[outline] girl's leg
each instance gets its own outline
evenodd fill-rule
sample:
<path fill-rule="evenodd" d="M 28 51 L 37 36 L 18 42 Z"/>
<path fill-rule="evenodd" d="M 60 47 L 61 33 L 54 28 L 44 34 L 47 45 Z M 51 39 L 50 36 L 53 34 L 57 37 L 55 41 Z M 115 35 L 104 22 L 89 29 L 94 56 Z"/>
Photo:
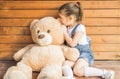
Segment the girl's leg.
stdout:
<path fill-rule="evenodd" d="M 85 67 L 84 70 L 85 70 L 84 74 L 85 72 L 84 76 L 88 77 L 89 76 L 99 76 L 106 79 L 114 79 L 114 71 L 110 70 L 99 69 L 97 68 L 89 67 Z"/>
<path fill-rule="evenodd" d="M 113 71 L 100 69 L 91 67 L 88 66 L 88 62 L 87 61 L 83 59 L 79 59 L 76 63 L 73 69 L 75 75 L 80 76 L 87 76 L 85 77 L 92 76 L 99 76 L 106 79 L 114 79 L 114 72 Z"/>
<path fill-rule="evenodd" d="M 88 62 L 85 60 L 81 58 L 75 63 L 75 64 L 73 68 L 73 71 L 75 75 L 80 76 L 84 76 L 84 68 L 89 66 Z"/>

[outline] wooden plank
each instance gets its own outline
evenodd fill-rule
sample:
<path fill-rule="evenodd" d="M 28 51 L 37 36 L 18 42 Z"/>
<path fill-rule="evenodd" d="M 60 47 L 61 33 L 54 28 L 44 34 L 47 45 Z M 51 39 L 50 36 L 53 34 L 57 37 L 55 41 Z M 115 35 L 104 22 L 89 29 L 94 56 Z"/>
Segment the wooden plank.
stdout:
<path fill-rule="evenodd" d="M 120 50 L 120 44 L 92 44 L 92 47 L 93 51 L 98 52 L 119 52 Z"/>
<path fill-rule="evenodd" d="M 8 9 L 14 9 L 14 10 L 18 9 L 16 10 L 21 9 L 19 10 L 24 9 L 26 9 L 24 10 L 29 9 L 58 9 L 61 5 L 66 3 L 69 2 L 74 2 L 74 0 L 64 1 L 22 1 L 24 0 L 20 1 L 7 1 L 3 0 L 5 1 L 0 1 L 0 5 L 1 3 L 0 8 L 1 9 L 5 9 L 3 10 Z M 113 8 L 111 9 L 116 8 L 120 8 L 120 2 L 116 0 L 115 2 L 115 0 L 111 1 L 105 0 L 107 1 L 98 1 L 100 0 L 94 1 L 87 1 L 81 0 L 83 1 L 79 1 L 81 2 L 84 9 L 104 9 L 102 8 L 107 9 Z"/>
<path fill-rule="evenodd" d="M 95 60 L 120 60 L 120 52 L 94 52 L 93 50 Z M 0 51 L 0 60 L 13 60 L 13 56 L 15 52 L 16 53 L 18 50 L 14 51 Z"/>
<path fill-rule="evenodd" d="M 87 26 L 107 26 L 111 27 L 112 25 L 112 27 L 115 26 L 119 27 L 120 23 L 120 18 L 83 18 L 83 19 L 82 23 Z M 31 22 L 35 19 L 36 19 L 38 18 L 34 18 L 32 19 L 0 19 L 0 26 L 22 26 L 20 27 L 25 26 L 29 26 Z"/>
<path fill-rule="evenodd" d="M 99 18 L 103 17 L 107 17 L 105 18 L 109 17 L 108 18 L 112 17 L 116 17 L 116 18 L 120 17 L 120 9 L 104 9 L 100 10 L 96 9 L 98 10 L 85 10 L 83 11 L 84 15 L 84 17 L 88 18 L 89 16 L 89 18 L 96 17 L 101 17 Z"/>
<path fill-rule="evenodd" d="M 30 35 L 30 31 L 29 27 L 0 27 L 0 35 Z"/>
<path fill-rule="evenodd" d="M 7 43 L 9 44 L 0 44 L 0 51 L 17 51 L 22 48 L 28 45 L 29 44 L 11 44 Z"/>
<path fill-rule="evenodd" d="M 109 27 L 109 24 L 108 27 L 98 26 L 99 27 L 95 26 L 94 27 L 88 26 L 86 26 L 87 35 L 88 34 L 99 34 L 104 35 L 109 34 L 107 35 L 112 34 L 116 35 L 120 34 L 120 27 L 112 26 L 114 27 Z"/>
<path fill-rule="evenodd" d="M 113 79 L 119 79 L 120 72 L 120 68 L 119 64 L 120 66 L 120 61 L 95 61 L 93 67 L 100 68 L 101 69 L 105 69 L 114 70 L 115 72 L 115 78 Z M 0 79 L 3 79 L 3 76 L 9 67 L 17 65 L 16 64 L 16 62 L 14 61 L 0 61 Z M 100 79 L 102 78 L 94 77 L 76 77 L 76 79 Z M 38 72 L 34 72 L 33 75 L 33 79 L 36 79 L 38 74 Z M 112 63 L 112 64 L 111 65 L 111 63 Z"/>
<path fill-rule="evenodd" d="M 92 44 L 92 48 L 94 52 L 120 52 L 120 44 Z M 29 44 L 11 44 L 7 43 L 9 44 L 5 43 L 7 44 L 0 44 L 0 51 L 16 51 L 24 47 L 25 46 Z"/>
<path fill-rule="evenodd" d="M 120 35 L 89 35 L 92 40 L 92 44 L 120 44 Z"/>
<path fill-rule="evenodd" d="M 13 60 L 13 56 L 15 52 L 16 54 L 16 51 L 0 51 L 0 60 Z"/>
<path fill-rule="evenodd" d="M 89 35 L 89 36 L 92 40 L 92 44 L 120 44 L 120 35 Z M 0 43 L 15 43 L 13 44 L 17 43 L 21 43 L 23 44 L 26 43 L 33 43 L 31 36 L 32 35 L 0 35 Z M 9 38 L 9 42 L 8 40 Z M 96 40 L 96 38 L 97 38 L 97 39 Z"/>
<path fill-rule="evenodd" d="M 22 44 L 29 43 L 33 43 L 32 38 L 30 35 L 0 35 L 0 43 L 24 43 Z M 9 42 L 8 40 L 9 38 Z"/>
<path fill-rule="evenodd" d="M 120 25 L 120 18 L 83 18 L 83 19 L 82 23 L 86 25 L 95 26 L 93 25 L 100 26 L 115 26 L 113 25 L 118 26 Z"/>
<path fill-rule="evenodd" d="M 3 18 L 36 18 L 37 16 L 37 18 L 41 17 L 50 16 L 57 16 L 57 10 L 0 10 L 0 17 Z"/>
<path fill-rule="evenodd" d="M 120 8 L 120 1 L 118 0 L 87 0 L 89 1 L 85 1 L 81 2 L 83 7 L 83 8 L 90 9 L 111 9 Z"/>
<path fill-rule="evenodd" d="M 0 10 L 0 17 L 3 18 L 34 18 L 39 17 L 37 18 L 42 17 L 49 16 L 53 16 L 57 17 L 57 14 L 58 10 Z M 120 9 L 106 9 L 108 10 L 104 9 L 100 10 L 96 9 L 98 10 L 83 10 L 84 16 L 84 17 L 88 18 L 86 17 L 120 17 Z"/>
<path fill-rule="evenodd" d="M 97 34 L 104 35 L 108 34 L 106 35 L 119 35 L 120 33 L 120 27 L 114 27 L 116 26 L 111 27 L 107 26 L 108 27 L 104 26 L 106 27 L 100 26 L 85 26 L 86 28 L 87 34 L 94 35 L 95 34 L 96 35 Z M 11 27 L 13 26 L 6 27 L 2 27 L 1 25 L 0 30 L 0 35 L 30 35 L 30 31 L 29 26 L 27 27 L 13 27 L 15 26 Z"/>
<path fill-rule="evenodd" d="M 94 52 L 95 61 L 96 60 L 120 60 L 120 52 Z"/>
<path fill-rule="evenodd" d="M 29 26 L 30 24 L 34 19 L 0 19 L 0 26 L 22 26 L 20 27 L 25 26 Z"/>

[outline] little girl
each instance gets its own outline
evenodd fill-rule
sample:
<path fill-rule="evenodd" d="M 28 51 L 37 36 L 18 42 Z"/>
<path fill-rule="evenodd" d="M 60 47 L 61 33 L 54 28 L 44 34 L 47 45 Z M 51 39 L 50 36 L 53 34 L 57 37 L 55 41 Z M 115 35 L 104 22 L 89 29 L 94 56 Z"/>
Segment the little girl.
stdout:
<path fill-rule="evenodd" d="M 93 63 L 94 59 L 94 57 L 89 43 L 87 39 L 85 26 L 79 22 L 82 20 L 82 15 L 83 15 L 81 7 L 80 2 L 73 3 L 71 2 L 72 3 L 67 3 L 63 5 L 59 8 L 59 14 L 58 12 L 60 22 L 65 26 L 62 26 L 66 42 L 68 46 L 77 48 L 79 50 L 80 54 L 80 56 L 76 62 L 69 61 L 65 61 L 64 64 L 64 65 L 68 65 L 73 68 L 73 73 L 77 76 L 86 76 L 84 77 L 93 76 L 99 76 L 106 79 L 114 79 L 114 71 L 110 70 L 105 70 L 104 68 L 104 70 L 91 67 Z M 65 70 L 62 72 L 66 74 Z M 67 72 L 68 74 L 70 73 L 68 72 Z"/>

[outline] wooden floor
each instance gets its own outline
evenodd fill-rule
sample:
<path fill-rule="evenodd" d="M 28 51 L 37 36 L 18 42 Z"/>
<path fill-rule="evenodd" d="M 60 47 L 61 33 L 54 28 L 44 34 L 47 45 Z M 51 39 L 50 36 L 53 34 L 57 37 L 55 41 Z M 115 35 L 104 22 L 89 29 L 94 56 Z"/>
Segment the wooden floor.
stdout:
<path fill-rule="evenodd" d="M 120 79 L 120 61 L 95 61 L 93 68 L 94 67 L 105 69 L 103 68 L 107 69 L 110 69 L 115 71 L 115 78 L 113 79 Z M 3 79 L 3 76 L 7 69 L 9 67 L 16 64 L 15 62 L 11 61 L 0 61 L 0 79 Z M 102 79 L 98 77 L 91 77 L 85 78 L 87 77 L 75 77 L 78 79 Z M 38 72 L 34 72 L 33 77 L 33 79 L 37 79 L 36 78 L 38 74 Z"/>

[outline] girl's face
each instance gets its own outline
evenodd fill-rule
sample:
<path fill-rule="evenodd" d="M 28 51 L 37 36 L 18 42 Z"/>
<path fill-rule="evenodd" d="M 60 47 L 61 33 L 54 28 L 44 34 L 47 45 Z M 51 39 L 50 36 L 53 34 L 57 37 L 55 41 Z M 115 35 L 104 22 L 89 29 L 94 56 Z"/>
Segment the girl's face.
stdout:
<path fill-rule="evenodd" d="M 59 15 L 59 19 L 62 24 L 66 26 L 68 26 L 74 23 L 74 19 L 73 16 L 66 16 L 60 13 L 57 15 Z"/>

